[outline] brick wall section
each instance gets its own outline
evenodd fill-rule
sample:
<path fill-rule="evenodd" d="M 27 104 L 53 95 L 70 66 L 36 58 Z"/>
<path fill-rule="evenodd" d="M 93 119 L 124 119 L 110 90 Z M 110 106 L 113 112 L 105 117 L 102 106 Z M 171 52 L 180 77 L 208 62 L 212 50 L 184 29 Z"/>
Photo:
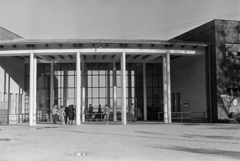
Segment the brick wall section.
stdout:
<path fill-rule="evenodd" d="M 179 40 L 197 42 L 202 42 L 206 43 L 207 42 L 211 44 L 210 49 L 206 47 L 205 64 L 205 73 L 206 87 L 205 85 L 206 92 L 206 96 L 207 116 L 207 121 L 210 122 L 216 122 L 217 120 L 217 103 L 216 90 L 216 86 L 213 85 L 216 84 L 216 61 L 214 43 L 215 45 L 215 30 L 214 32 L 215 25 L 215 21 L 211 21 L 207 23 L 194 29 L 187 32 L 172 39 L 170 40 Z M 211 68 L 211 73 L 210 71 Z"/>
<path fill-rule="evenodd" d="M 238 72 L 230 68 L 234 65 L 239 65 L 238 61 L 234 57 L 230 62 L 228 57 L 227 59 L 226 53 L 227 49 L 226 48 L 226 43 L 233 44 L 240 44 L 240 22 L 238 21 L 219 20 L 215 20 L 215 34 L 216 44 L 215 48 L 216 54 L 217 79 L 217 88 L 218 110 L 218 117 L 227 117 L 229 116 L 228 107 L 225 107 L 227 106 L 223 104 L 222 98 L 219 96 L 222 94 L 227 94 L 227 88 L 240 88 L 239 83 L 239 79 L 237 83 L 234 79 L 235 79 L 234 74 L 235 76 Z"/>
<path fill-rule="evenodd" d="M 1 27 L 0 28 L 0 42 L 3 41 L 11 41 L 20 39 L 24 39 L 22 37 L 12 32 L 8 31 L 8 30 Z"/>

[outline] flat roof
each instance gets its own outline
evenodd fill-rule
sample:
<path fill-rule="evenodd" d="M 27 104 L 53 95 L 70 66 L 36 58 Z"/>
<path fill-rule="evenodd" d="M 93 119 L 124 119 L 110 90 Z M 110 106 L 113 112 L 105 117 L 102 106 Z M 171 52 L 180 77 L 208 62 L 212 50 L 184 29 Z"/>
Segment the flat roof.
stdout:
<path fill-rule="evenodd" d="M 39 44 L 83 44 L 117 44 L 146 44 L 173 45 L 177 45 L 202 46 L 208 46 L 209 44 L 210 43 L 194 42 L 185 41 L 173 40 L 157 40 L 139 39 L 16 39 L 18 40 L 4 41 L 0 41 L 0 45 L 16 45 Z"/>

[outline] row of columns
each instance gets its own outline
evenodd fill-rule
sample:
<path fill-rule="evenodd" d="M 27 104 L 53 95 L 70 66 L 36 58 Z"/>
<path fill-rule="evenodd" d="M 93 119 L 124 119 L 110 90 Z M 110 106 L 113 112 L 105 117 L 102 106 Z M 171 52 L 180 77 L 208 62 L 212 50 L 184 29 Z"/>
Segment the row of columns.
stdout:
<path fill-rule="evenodd" d="M 81 121 L 80 117 L 82 112 L 82 122 L 84 122 L 85 97 L 85 82 L 83 76 L 81 80 L 81 55 L 79 51 L 76 54 L 76 81 L 76 98 L 81 98 L 81 92 L 82 94 L 82 99 L 76 99 L 76 125 L 80 125 Z M 30 87 L 29 108 L 30 106 L 29 113 L 29 122 L 30 126 L 36 126 L 36 102 L 37 94 L 36 96 L 37 88 L 37 58 L 35 54 L 30 52 Z M 170 52 L 163 55 L 163 79 L 164 101 L 164 123 L 171 123 L 171 101 L 170 68 Z M 121 71 L 122 93 L 122 102 L 121 100 L 122 106 L 121 110 L 122 116 L 121 114 L 122 125 L 126 125 L 127 121 L 126 116 L 126 54 L 127 53 L 123 52 L 121 58 Z M 117 119 L 117 104 L 116 71 L 116 63 L 113 63 L 113 111 L 114 121 L 118 120 Z M 143 63 L 143 78 L 144 112 L 144 120 L 147 120 L 147 103 L 146 70 L 146 63 Z M 50 104 L 53 105 L 54 103 L 54 92 L 53 94 L 54 88 L 54 75 L 53 71 L 54 61 L 52 61 L 51 64 L 50 88 Z M 82 65 L 82 70 L 84 67 Z M 81 84 L 82 86 L 84 88 L 81 88 Z"/>

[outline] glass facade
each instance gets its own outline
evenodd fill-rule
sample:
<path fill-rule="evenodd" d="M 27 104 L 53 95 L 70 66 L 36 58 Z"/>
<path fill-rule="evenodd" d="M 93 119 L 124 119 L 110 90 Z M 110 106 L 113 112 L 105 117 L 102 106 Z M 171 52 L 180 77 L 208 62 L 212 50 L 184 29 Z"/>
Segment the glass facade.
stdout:
<path fill-rule="evenodd" d="M 108 104 L 111 109 L 113 108 L 113 63 L 85 63 L 84 66 L 85 98 L 85 106 L 92 104 L 96 113 L 97 109 L 100 103 L 103 109 L 105 104 Z M 60 106 L 66 106 L 71 104 L 75 104 L 76 94 L 76 63 L 55 63 L 54 66 L 54 104 Z M 136 108 L 136 115 L 139 120 L 143 120 L 143 67 L 142 63 L 126 63 L 126 83 L 127 109 L 128 112 L 132 103 L 134 103 Z M 50 64 L 38 63 L 37 70 L 37 111 L 50 111 Z M 117 111 L 121 112 L 121 70 L 120 63 L 116 63 L 116 67 L 117 107 Z M 25 84 L 25 88 L 28 94 L 29 92 L 29 64 L 26 64 Z"/>
<path fill-rule="evenodd" d="M 150 120 L 157 120 L 158 118 L 158 112 L 163 112 L 163 81 L 162 68 L 162 64 L 146 64 L 146 77 L 147 95 L 147 119 Z"/>

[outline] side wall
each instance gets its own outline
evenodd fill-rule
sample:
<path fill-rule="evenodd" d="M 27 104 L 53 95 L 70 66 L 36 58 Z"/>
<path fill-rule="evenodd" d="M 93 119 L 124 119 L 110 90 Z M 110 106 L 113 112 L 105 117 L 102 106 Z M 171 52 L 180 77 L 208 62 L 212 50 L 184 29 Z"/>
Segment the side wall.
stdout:
<path fill-rule="evenodd" d="M 24 60 L 18 58 L 12 57 L 0 57 L 0 109 L 9 109 L 9 114 L 13 114 L 25 112 L 23 107 L 25 101 L 24 96 L 24 88 L 25 76 L 24 78 L 25 71 Z"/>
<path fill-rule="evenodd" d="M 216 83 L 217 85 L 216 74 L 216 63 L 215 36 L 215 21 L 211 21 L 209 22 L 196 28 L 176 37 L 170 40 L 177 40 L 190 41 L 195 42 L 193 41 L 200 42 L 206 42 L 210 43 L 210 47 L 206 48 L 205 62 L 206 63 L 202 65 L 205 66 L 206 71 L 205 74 L 205 78 L 206 85 L 204 88 L 206 92 L 207 106 L 207 121 L 210 122 L 217 122 L 218 120 L 218 116 L 217 95 L 217 88 Z"/>
<path fill-rule="evenodd" d="M 218 118 L 222 118 L 233 117 L 231 112 L 240 112 L 240 104 L 238 103 L 236 108 L 239 108 L 234 110 L 232 108 L 234 105 L 231 103 L 233 99 L 240 96 L 240 63 L 239 59 L 240 53 L 240 21 L 217 20 L 215 20 L 215 24 L 216 28 L 215 33 L 216 44 L 215 51 L 216 49 L 217 83 L 217 88 L 218 110 Z M 228 44 L 228 47 L 225 45 Z M 233 92 L 229 91 L 233 90 Z M 227 96 L 228 98 L 224 97 Z"/>
<path fill-rule="evenodd" d="M 172 93 L 180 93 L 180 111 L 183 112 L 207 112 L 206 92 L 205 89 L 206 85 L 205 80 L 205 57 L 204 55 L 201 55 L 197 56 L 186 56 L 174 59 L 171 60 L 171 88 Z M 185 100 L 189 102 L 189 107 L 185 108 L 183 104 Z"/>

